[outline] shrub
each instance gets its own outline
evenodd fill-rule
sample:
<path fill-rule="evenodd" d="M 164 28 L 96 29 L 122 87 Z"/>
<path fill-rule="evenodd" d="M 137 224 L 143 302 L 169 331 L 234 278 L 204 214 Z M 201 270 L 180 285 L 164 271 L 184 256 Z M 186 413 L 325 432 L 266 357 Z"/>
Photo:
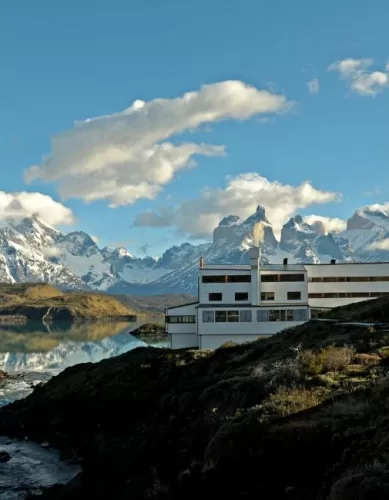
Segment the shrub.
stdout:
<path fill-rule="evenodd" d="M 301 387 L 291 387 L 280 386 L 276 392 L 270 395 L 263 405 L 263 409 L 267 412 L 275 416 L 279 416 L 281 417 L 290 415 L 318 405 L 324 400 L 325 393 L 318 389 L 309 390 Z"/>
<path fill-rule="evenodd" d="M 317 353 L 308 350 L 301 352 L 298 359 L 302 369 L 306 374 L 315 375 L 328 372 L 336 372 L 340 371 L 350 364 L 354 356 L 355 352 L 354 348 L 346 346 L 342 347 L 327 346 Z"/>
<path fill-rule="evenodd" d="M 299 362 L 296 358 L 288 359 L 284 361 L 278 361 L 267 367 L 263 364 L 259 364 L 252 370 L 252 376 L 259 378 L 263 384 L 266 390 L 269 390 L 280 385 L 291 386 L 302 381 L 303 377 Z"/>
<path fill-rule="evenodd" d="M 372 354 L 360 353 L 361 354 L 356 354 L 354 358 L 356 362 L 365 366 L 374 366 L 380 363 L 382 361 L 381 360 L 380 356 L 376 354 Z"/>

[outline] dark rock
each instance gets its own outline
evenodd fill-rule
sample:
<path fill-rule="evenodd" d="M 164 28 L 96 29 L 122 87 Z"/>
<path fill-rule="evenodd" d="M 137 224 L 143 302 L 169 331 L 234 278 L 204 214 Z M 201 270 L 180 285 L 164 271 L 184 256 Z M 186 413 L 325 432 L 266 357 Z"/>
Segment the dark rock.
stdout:
<path fill-rule="evenodd" d="M 11 459 L 11 455 L 8 453 L 4 451 L 0 451 L 0 463 L 5 463 L 7 462 Z"/>

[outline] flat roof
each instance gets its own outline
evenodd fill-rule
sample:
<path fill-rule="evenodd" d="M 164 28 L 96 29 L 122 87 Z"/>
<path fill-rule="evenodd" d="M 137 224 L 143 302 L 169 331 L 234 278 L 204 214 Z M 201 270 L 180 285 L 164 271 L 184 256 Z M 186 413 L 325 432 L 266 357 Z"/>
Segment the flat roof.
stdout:
<path fill-rule="evenodd" d="M 177 306 L 172 306 L 165 308 L 165 310 L 174 309 L 183 307 L 197 304 L 200 302 L 197 301 L 195 302 L 187 303 L 183 304 L 175 305 Z"/>
<path fill-rule="evenodd" d="M 222 265 L 215 265 L 209 264 L 211 265 L 204 265 L 201 269 L 200 267 L 200 271 L 213 270 L 217 270 L 221 271 L 226 270 L 231 270 L 244 271 L 242 270 L 250 271 L 251 267 L 250 265 L 226 265 L 228 264 Z"/>

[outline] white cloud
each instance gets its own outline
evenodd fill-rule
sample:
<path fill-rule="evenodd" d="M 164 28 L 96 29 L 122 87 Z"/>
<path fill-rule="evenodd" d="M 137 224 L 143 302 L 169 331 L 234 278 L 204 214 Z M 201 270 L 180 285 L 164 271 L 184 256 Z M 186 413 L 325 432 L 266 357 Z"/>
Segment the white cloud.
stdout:
<path fill-rule="evenodd" d="M 388 64 L 385 68 L 385 71 L 371 71 L 371 67 L 374 61 L 371 59 L 355 59 L 349 58 L 334 63 L 329 66 L 329 71 L 338 71 L 342 79 L 349 82 L 351 90 L 361 95 L 375 96 L 389 85 L 389 71 Z"/>
<path fill-rule="evenodd" d="M 97 236 L 93 235 L 91 235 L 91 239 L 95 242 L 94 243 L 98 244 L 99 242 L 99 238 Z"/>
<path fill-rule="evenodd" d="M 44 256 L 48 258 L 54 257 L 58 257 L 61 255 L 61 251 L 58 247 L 52 246 L 54 247 L 43 247 L 41 251 Z"/>
<path fill-rule="evenodd" d="M 77 197 L 89 202 L 100 199 L 108 200 L 112 207 L 131 204 L 142 198 L 154 199 L 163 186 L 171 181 L 178 170 L 193 166 L 193 155 L 219 156 L 225 154 L 224 146 L 192 143 L 174 144 L 168 140 L 186 131 L 193 131 L 201 126 L 224 120 L 244 120 L 257 115 L 282 112 L 289 109 L 292 104 L 283 96 L 255 88 L 240 81 L 226 81 L 202 86 L 199 91 L 189 92 L 180 97 L 172 99 L 155 99 L 148 102 L 137 100 L 124 111 L 75 123 L 75 127 L 52 138 L 52 153 L 38 166 L 32 166 L 26 172 L 26 180 L 42 179 L 49 182 L 57 182 L 62 198 Z"/>
<path fill-rule="evenodd" d="M 71 210 L 60 203 L 53 200 L 50 196 L 37 192 L 20 192 L 8 193 L 0 190 L 0 221 L 9 217 L 18 218 L 28 216 L 37 215 L 48 224 L 55 226 L 65 224 L 70 224 L 74 223 L 74 218 Z"/>
<path fill-rule="evenodd" d="M 318 93 L 320 89 L 320 84 L 318 79 L 316 78 L 313 79 L 307 82 L 307 86 L 310 93 L 311 94 L 313 95 Z"/>
<path fill-rule="evenodd" d="M 325 233 L 332 232 L 339 232 L 347 229 L 347 221 L 339 218 L 334 218 L 312 214 L 304 217 L 304 221 L 310 225 L 312 225 L 318 222 L 322 223 L 324 228 Z"/>
<path fill-rule="evenodd" d="M 389 238 L 383 240 L 375 242 L 370 245 L 369 246 L 370 249 L 375 250 L 389 250 Z"/>
<path fill-rule="evenodd" d="M 155 211 L 142 212 L 135 218 L 134 225 L 153 227 L 176 226 L 178 230 L 189 234 L 193 237 L 209 237 L 213 230 L 224 216 L 231 214 L 246 218 L 254 212 L 259 203 L 267 209 L 267 216 L 272 223 L 276 233 L 279 234 L 282 226 L 298 210 L 314 204 L 331 202 L 338 199 L 338 193 L 317 190 L 307 181 L 297 186 L 291 186 L 275 181 L 270 181 L 256 173 L 247 173 L 227 178 L 227 186 L 223 189 L 215 189 L 205 188 L 198 198 L 184 202 L 180 206 L 165 208 Z"/>

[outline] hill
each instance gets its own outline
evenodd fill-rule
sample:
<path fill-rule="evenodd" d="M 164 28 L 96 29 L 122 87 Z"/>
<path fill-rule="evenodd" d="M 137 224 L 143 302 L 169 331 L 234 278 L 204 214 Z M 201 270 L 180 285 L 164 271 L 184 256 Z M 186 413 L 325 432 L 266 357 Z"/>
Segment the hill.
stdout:
<path fill-rule="evenodd" d="M 114 297 L 127 307 L 144 312 L 155 313 L 164 313 L 166 308 L 192 302 L 196 300 L 196 296 L 185 294 L 162 294 L 160 295 L 152 295 L 148 296 L 136 295 L 114 295 Z"/>
<path fill-rule="evenodd" d="M 70 484 L 45 492 L 43 499 L 135 499 L 194 500 L 206 496 L 210 498 L 324 500 L 376 500 L 387 498 L 389 487 L 389 381 L 389 332 L 361 327 L 316 321 L 312 321 L 301 326 L 249 344 L 239 345 L 228 344 L 215 351 L 172 350 L 141 348 L 99 363 L 73 366 L 34 391 L 29 397 L 0 410 L 0 433 L 52 443 L 63 451 L 64 456 L 82 458 L 83 473 Z M 388 315 L 388 302 L 380 299 L 363 305 L 373 311 L 383 310 L 381 317 Z M 358 316 L 359 303 L 347 308 L 347 314 Z"/>
<path fill-rule="evenodd" d="M 48 321 L 57 320 L 72 321 L 109 319 L 128 319 L 135 315 L 134 311 L 127 308 L 112 296 L 94 293 L 64 293 L 50 285 L 39 283 L 30 283 L 28 284 L 0 284 L 0 316 L 24 316 L 27 320 L 38 321 Z"/>

